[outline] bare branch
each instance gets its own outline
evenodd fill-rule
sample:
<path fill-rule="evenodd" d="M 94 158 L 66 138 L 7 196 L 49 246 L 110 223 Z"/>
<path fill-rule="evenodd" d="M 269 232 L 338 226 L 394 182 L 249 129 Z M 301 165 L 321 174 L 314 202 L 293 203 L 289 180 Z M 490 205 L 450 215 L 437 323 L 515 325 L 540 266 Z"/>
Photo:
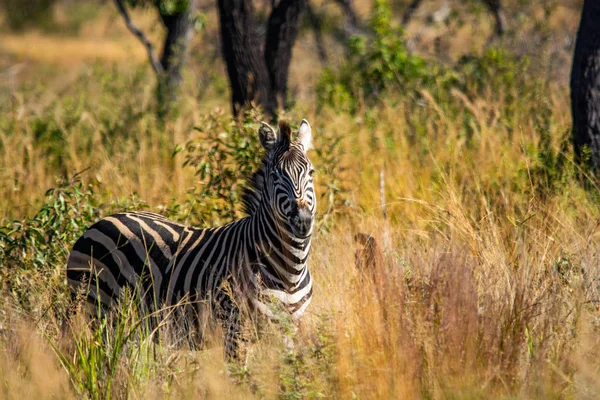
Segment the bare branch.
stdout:
<path fill-rule="evenodd" d="M 385 187 L 384 170 L 382 167 L 380 170 L 380 200 L 382 215 L 384 220 L 387 220 L 387 212 L 385 196 Z"/>
<path fill-rule="evenodd" d="M 364 30 L 361 23 L 359 18 L 354 8 L 353 0 L 334 0 L 342 9 L 344 13 L 345 17 L 345 25 L 344 29 L 348 37 L 355 34 L 364 34 Z"/>
<path fill-rule="evenodd" d="M 164 71 L 161 64 L 154 53 L 151 43 L 141 30 L 134 25 L 125 6 L 121 0 L 114 0 L 115 3 L 120 13 L 124 19 L 127 27 L 142 43 L 146 48 L 150 62 L 153 68 L 157 75 L 162 75 Z"/>
<path fill-rule="evenodd" d="M 314 33 L 316 42 L 318 55 L 320 60 L 323 64 L 327 63 L 327 55 L 323 41 L 322 32 L 322 19 L 315 11 L 312 6 L 309 0 L 306 5 L 306 9 L 307 15 Z"/>
<path fill-rule="evenodd" d="M 413 0 L 407 7 L 404 12 L 402 18 L 402 25 L 406 26 L 410 21 L 413 15 L 420 5 L 422 1 L 423 0 Z"/>
<path fill-rule="evenodd" d="M 437 23 L 443 23 L 446 21 L 450 14 L 451 10 L 448 0 L 444 0 L 444 1 L 438 10 L 429 15 L 430 20 Z"/>

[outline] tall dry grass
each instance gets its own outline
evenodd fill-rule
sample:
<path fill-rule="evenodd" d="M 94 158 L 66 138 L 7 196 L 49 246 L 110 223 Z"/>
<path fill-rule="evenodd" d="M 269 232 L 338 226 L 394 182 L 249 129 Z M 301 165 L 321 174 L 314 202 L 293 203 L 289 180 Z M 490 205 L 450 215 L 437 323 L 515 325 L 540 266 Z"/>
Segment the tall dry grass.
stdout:
<path fill-rule="evenodd" d="M 286 326 L 267 327 L 262 338 L 252 345 L 245 368 L 223 365 L 218 331 L 208 340 L 215 345 L 197 352 L 175 345 L 177 332 L 162 332 L 158 339 L 128 322 L 136 318 L 133 309 L 124 309 L 114 326 L 77 326 L 71 335 L 63 334 L 64 259 L 72 242 L 55 243 L 60 255 L 38 269 L 29 268 L 32 260 L 24 256 L 22 264 L 10 264 L 11 273 L 21 281 L 8 283 L 5 264 L 0 301 L 0 398 L 76 398 L 80 397 L 181 398 L 596 398 L 600 395 L 600 278 L 597 257 L 600 212 L 593 180 L 586 189 L 566 147 L 571 122 L 566 87 L 552 83 L 536 94 L 495 86 L 474 96 L 454 89 L 445 105 L 425 89 L 418 99 L 383 98 L 375 108 L 362 104 L 354 115 L 328 107 L 318 108 L 312 97 L 302 97 L 286 116 L 292 119 L 309 118 L 317 139 L 342 137 L 339 177 L 344 190 L 335 218 L 316 233 L 309 264 L 314 277 L 314 299 L 289 351 L 281 342 Z M 198 137 L 193 129 L 214 107 L 228 108 L 226 82 L 221 65 L 214 59 L 200 63 L 194 54 L 181 114 L 165 122 L 152 114 L 153 88 L 147 66 L 112 65 L 103 61 L 85 63 L 68 73 L 55 65 L 37 64 L 0 107 L 0 217 L 2 224 L 34 214 L 57 179 L 87 169 L 82 178 L 96 189 L 92 204 L 101 213 L 130 204 L 133 196 L 157 212 L 181 200 L 197 182 L 193 169 L 182 166 L 183 155 L 171 156 L 176 145 Z M 319 75 L 315 56 L 310 54 L 309 35 L 305 34 L 296 51 L 294 79 Z M 354 239 L 357 233 L 373 235 L 381 252 L 377 262 L 356 265 L 355 254 L 363 246 Z M 210 26 L 198 47 L 216 55 Z M 383 171 L 387 219 L 381 213 L 380 172 Z M 332 203 L 322 197 L 318 215 L 327 214 Z M 513 99 L 528 99 L 524 107 L 511 109 L 510 120 L 504 109 L 519 103 Z M 26 310 L 18 301 L 25 295 L 32 306 Z M 328 156 L 312 154 L 315 166 Z M 15 287 L 34 288 L 16 296 Z"/>
<path fill-rule="evenodd" d="M 465 143 L 461 129 L 443 115 L 427 129 L 444 140 L 432 141 L 426 149 L 417 148 L 404 135 L 407 124 L 403 112 L 383 106 L 375 130 L 368 129 L 360 120 L 333 114 L 309 116 L 319 135 L 344 135 L 343 180 L 348 189 L 349 211 L 328 230 L 316 234 L 310 265 L 315 279 L 315 299 L 296 339 L 296 349 L 289 354 L 281 344 L 277 328 L 253 346 L 246 370 L 225 373 L 218 345 L 205 352 L 184 351 L 162 342 L 159 355 L 147 360 L 120 359 L 117 376 L 122 383 L 114 389 L 114 396 L 153 397 L 200 396 L 205 399 L 237 396 L 284 397 L 435 398 L 490 398 L 510 396 L 526 398 L 594 398 L 599 392 L 598 377 L 600 343 L 598 337 L 600 286 L 597 263 L 599 212 L 594 198 L 570 175 L 557 191 L 543 192 L 534 179 L 535 159 L 529 151 L 541 140 L 529 117 L 524 115 L 518 137 L 510 141 L 502 127 L 483 117 L 479 120 L 474 145 Z M 86 156 L 74 151 L 69 155 L 79 170 L 89 158 L 100 166 L 90 171 L 90 179 L 98 179 L 104 198 L 134 191 L 155 209 L 195 179 L 148 137 L 125 138 L 116 155 L 101 147 Z M 60 367 L 40 330 L 59 342 L 58 327 L 40 311 L 29 330 L 15 330 L 13 321 L 32 319 L 8 308 L 10 317 L 5 323 L 3 375 L 7 396 L 16 396 L 23 384 L 43 395 L 67 392 L 77 395 L 67 384 L 69 374 Z M 383 254 L 382 269 L 386 284 L 381 288 L 373 287 L 369 270 L 357 270 L 353 253 L 361 247 L 353 238 L 358 231 L 374 236 Z M 567 107 L 557 99 L 554 107 L 557 133 L 567 128 Z M 388 219 L 384 220 L 380 213 L 379 171 L 384 168 Z M 36 178 L 51 179 L 43 169 L 14 161 L 12 172 L 21 169 Z M 46 382 L 30 364 L 31 353 L 43 355 L 35 360 L 54 376 Z M 491 109 L 492 105 L 480 100 L 473 113 Z M 395 138 L 393 149 L 383 147 L 390 134 Z M 41 289 L 36 300 L 43 302 L 48 290 Z M 19 157 L 18 151 L 4 157 Z M 138 338 L 128 345 L 138 346 Z"/>

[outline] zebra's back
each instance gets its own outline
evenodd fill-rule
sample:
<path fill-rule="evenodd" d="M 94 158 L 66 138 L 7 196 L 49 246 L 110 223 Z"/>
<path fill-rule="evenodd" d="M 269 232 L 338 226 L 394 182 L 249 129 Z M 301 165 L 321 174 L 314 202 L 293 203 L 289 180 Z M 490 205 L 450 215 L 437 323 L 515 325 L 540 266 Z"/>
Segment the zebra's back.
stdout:
<path fill-rule="evenodd" d="M 67 264 L 67 278 L 73 291 L 84 289 L 88 302 L 95 303 L 99 301 L 107 307 L 120 296 L 123 288 L 128 287 L 134 290 L 141 298 L 154 304 L 163 304 L 167 301 L 172 269 L 178 256 L 193 237 L 202 235 L 203 230 L 184 226 L 168 219 L 161 215 L 148 212 L 132 212 L 115 214 L 102 219 L 90 227 L 74 245 Z"/>

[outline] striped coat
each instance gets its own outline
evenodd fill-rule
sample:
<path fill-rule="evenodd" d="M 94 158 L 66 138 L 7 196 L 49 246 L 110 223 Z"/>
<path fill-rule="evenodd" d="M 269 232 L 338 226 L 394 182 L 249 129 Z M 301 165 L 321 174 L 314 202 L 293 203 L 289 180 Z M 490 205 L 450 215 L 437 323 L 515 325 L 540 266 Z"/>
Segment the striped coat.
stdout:
<path fill-rule="evenodd" d="M 139 295 L 145 308 L 151 310 L 186 303 L 187 312 L 200 304 L 208 304 L 211 312 L 224 325 L 226 357 L 231 360 L 237 358 L 243 317 L 261 315 L 271 319 L 279 317 L 275 309 L 283 308 L 295 321 L 303 314 L 312 297 L 312 279 L 307 265 L 316 206 L 311 164 L 306 155 L 311 143 L 311 128 L 303 119 L 295 141 L 291 141 L 291 128 L 285 123 L 280 123 L 278 132 L 265 123 L 260 124 L 259 135 L 266 154 L 259 170 L 254 173 L 243 199 L 247 217 L 217 228 L 203 229 L 185 226 L 151 212 L 133 212 L 111 215 L 91 226 L 75 244 L 68 260 L 67 277 L 73 292 L 83 291 L 88 302 L 109 308 L 122 294 L 124 288 L 129 288 Z"/>

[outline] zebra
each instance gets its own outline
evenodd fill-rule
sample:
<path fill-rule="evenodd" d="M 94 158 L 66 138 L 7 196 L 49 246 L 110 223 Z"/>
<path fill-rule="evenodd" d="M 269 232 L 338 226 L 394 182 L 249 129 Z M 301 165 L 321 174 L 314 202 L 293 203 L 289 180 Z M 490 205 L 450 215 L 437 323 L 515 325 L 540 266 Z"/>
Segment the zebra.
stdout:
<path fill-rule="evenodd" d="M 311 301 L 313 290 L 312 279 L 307 264 L 316 213 L 316 198 L 313 180 L 314 169 L 306 153 L 312 148 L 312 130 L 305 118 L 300 124 L 295 141 L 291 137 L 291 127 L 286 121 L 280 121 L 277 131 L 265 122 L 261 122 L 258 133 L 265 154 L 259 168 L 251 176 L 242 197 L 242 206 L 247 216 L 223 226 L 205 229 L 182 225 L 158 214 L 142 211 L 113 214 L 93 224 L 74 244 L 67 263 L 67 280 L 72 293 L 84 293 L 87 303 L 106 309 L 115 304 L 126 287 L 143 294 L 145 310 L 176 306 L 185 300 L 189 311 L 189 304 L 207 303 L 215 320 L 223 325 L 225 360 L 237 360 L 240 343 L 243 339 L 242 324 L 248 315 L 274 320 L 281 318 L 281 310 L 297 323 Z"/>

